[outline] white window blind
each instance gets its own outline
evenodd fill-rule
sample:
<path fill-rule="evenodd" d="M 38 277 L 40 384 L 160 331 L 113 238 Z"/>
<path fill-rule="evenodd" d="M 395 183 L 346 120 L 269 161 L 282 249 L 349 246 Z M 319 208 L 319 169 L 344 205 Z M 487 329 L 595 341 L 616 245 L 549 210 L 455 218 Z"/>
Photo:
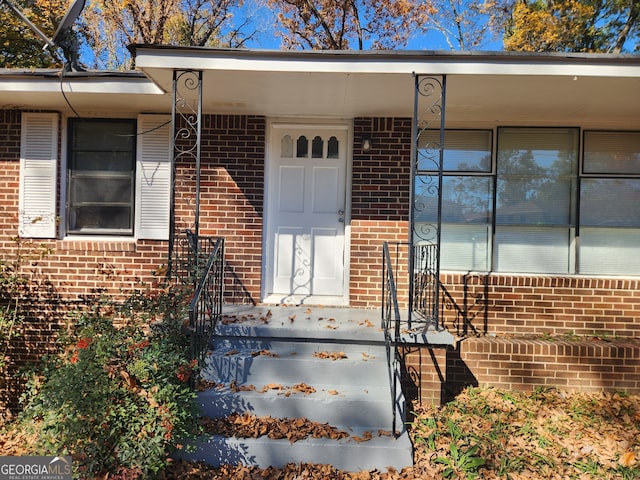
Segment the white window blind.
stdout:
<path fill-rule="evenodd" d="M 581 182 L 580 223 L 582 227 L 605 227 L 640 227 L 640 179 L 628 178 L 583 178 Z"/>
<path fill-rule="evenodd" d="M 640 132 L 588 131 L 584 135 L 584 148 L 583 175 L 581 180 L 579 273 L 598 275 L 640 275 L 640 160 Z"/>
<path fill-rule="evenodd" d="M 457 224 L 443 224 L 441 231 L 441 268 L 448 270 L 477 271 L 487 271 L 490 269 L 491 251 L 491 226 L 487 224 L 482 225 L 474 224 L 463 225 Z"/>
<path fill-rule="evenodd" d="M 497 271 L 531 273 L 572 273 L 574 269 L 573 229 L 575 225 L 577 170 L 577 163 L 579 147 L 578 129 L 552 128 L 501 128 L 498 133 L 495 257 Z"/>
<path fill-rule="evenodd" d="M 441 261 L 441 268 L 448 270 L 477 271 L 488 271 L 491 266 L 491 231 L 493 196 L 492 157 L 492 130 L 446 130 L 445 135 L 444 164 L 445 175 L 443 179 L 442 190 Z M 419 140 L 419 168 L 424 170 L 424 174 L 416 177 L 415 242 L 434 241 L 438 199 L 437 178 L 432 172 L 437 169 L 437 165 L 430 156 L 439 158 L 440 130 L 429 130 L 421 133 Z"/>
<path fill-rule="evenodd" d="M 604 275 L 640 275 L 640 267 L 640 228 L 631 229 L 609 228 L 581 228 L 580 233 L 580 251 L 579 272 L 583 274 Z"/>
<path fill-rule="evenodd" d="M 444 138 L 445 147 L 443 169 L 450 172 L 491 172 L 492 132 L 489 130 L 446 130 Z M 426 130 L 420 133 L 418 144 L 418 170 L 437 171 L 439 155 L 435 150 L 439 149 L 440 141 L 440 130 Z M 430 159 L 435 155 L 436 164 Z"/>
<path fill-rule="evenodd" d="M 584 135 L 584 164 L 583 169 L 585 174 L 629 174 L 640 175 L 640 132 L 587 131 Z"/>
<path fill-rule="evenodd" d="M 574 270 L 574 255 L 572 247 L 574 230 L 569 228 L 551 227 L 540 228 L 536 227 L 510 226 L 496 229 L 496 263 L 495 270 L 501 272 L 567 274 Z"/>

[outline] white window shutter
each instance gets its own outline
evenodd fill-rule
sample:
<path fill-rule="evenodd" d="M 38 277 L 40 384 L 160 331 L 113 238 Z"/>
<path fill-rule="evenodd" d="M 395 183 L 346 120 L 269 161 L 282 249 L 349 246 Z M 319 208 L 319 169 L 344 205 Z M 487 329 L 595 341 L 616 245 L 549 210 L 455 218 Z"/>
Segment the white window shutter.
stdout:
<path fill-rule="evenodd" d="M 136 193 L 135 226 L 136 238 L 143 239 L 169 240 L 170 202 L 172 178 L 171 124 L 170 116 L 162 115 L 139 115 L 138 120 L 138 130 L 136 163 Z"/>
<path fill-rule="evenodd" d="M 21 130 L 20 184 L 19 203 L 19 233 L 20 237 L 37 238 L 55 238 L 57 221 L 56 210 L 57 167 L 58 155 L 58 113 L 31 113 L 23 112 Z"/>

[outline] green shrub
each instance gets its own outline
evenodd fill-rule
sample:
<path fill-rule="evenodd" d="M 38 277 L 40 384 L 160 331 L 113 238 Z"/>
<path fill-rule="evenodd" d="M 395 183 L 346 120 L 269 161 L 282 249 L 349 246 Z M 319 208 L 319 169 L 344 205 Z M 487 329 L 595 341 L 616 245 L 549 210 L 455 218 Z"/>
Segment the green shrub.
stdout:
<path fill-rule="evenodd" d="M 38 261 L 50 254 L 50 249 L 42 244 L 16 237 L 14 241 L 14 247 L 3 251 L 0 260 L 0 391 L 5 389 L 4 383 L 8 378 L 9 354 L 13 343 L 22 333 L 22 328 L 24 320 L 22 309 L 26 300 L 33 296 L 34 292 L 38 291 L 39 284 L 33 277 L 33 273 L 27 268 L 36 265 Z"/>
<path fill-rule="evenodd" d="M 31 383 L 21 421 L 33 425 L 37 438 L 37 455 L 73 455 L 75 473 L 82 478 L 90 478 L 109 472 L 109 478 L 151 478 L 167 464 L 170 452 L 196 432 L 196 410 L 193 391 L 187 382 L 197 366 L 187 361 L 187 342 L 181 330 L 180 315 L 170 311 L 159 320 L 147 320 L 148 315 L 139 315 L 143 309 L 174 302 L 172 292 L 156 293 L 148 295 L 136 294 L 125 303 L 127 318 L 117 317 L 123 312 L 104 307 L 82 315 L 71 328 L 68 337 L 61 340 L 61 354 L 47 358 Z"/>

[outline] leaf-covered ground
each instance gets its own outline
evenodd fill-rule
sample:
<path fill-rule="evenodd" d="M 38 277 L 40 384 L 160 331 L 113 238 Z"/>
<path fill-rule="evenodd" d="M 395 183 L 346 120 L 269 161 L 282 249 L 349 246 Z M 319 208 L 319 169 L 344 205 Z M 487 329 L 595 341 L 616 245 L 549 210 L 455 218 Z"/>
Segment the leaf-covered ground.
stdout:
<path fill-rule="evenodd" d="M 289 465 L 281 469 L 272 468 L 264 470 L 246 467 L 227 467 L 215 469 L 200 465 L 178 463 L 164 473 L 167 479 L 287 479 L 334 479 L 357 480 L 456 478 L 507 479 L 640 479 L 640 396 L 604 393 L 566 393 L 554 390 L 538 390 L 530 394 L 492 389 L 471 388 L 465 391 L 452 402 L 441 408 L 422 406 L 417 408 L 411 433 L 415 446 L 415 466 L 401 471 L 342 472 L 326 465 Z M 243 417 L 241 421 L 232 418 L 223 427 L 228 434 L 232 432 L 234 422 L 239 425 L 234 434 L 252 436 L 268 433 L 270 423 L 287 439 L 286 426 L 273 420 Z M 304 423 L 308 435 L 321 435 L 312 424 Z"/>
<path fill-rule="evenodd" d="M 302 479 L 369 480 L 465 478 L 496 479 L 618 479 L 640 479 L 640 396 L 604 393 L 566 393 L 554 390 L 538 390 L 529 394 L 493 389 L 472 388 L 465 391 L 444 407 L 420 406 L 415 409 L 415 419 L 410 431 L 415 445 L 415 466 L 400 472 L 394 471 L 341 472 L 328 465 L 289 465 L 284 468 L 225 467 L 216 469 L 201 465 L 178 462 L 164 472 L 164 479 L 184 479 L 239 480 L 249 479 L 286 480 Z M 329 426 L 298 419 L 284 421 L 247 415 L 236 415 L 223 420 L 203 420 L 203 426 L 210 431 L 218 431 L 239 436 L 258 436 L 265 435 L 297 441 L 308 436 L 324 436 L 338 438 L 346 434 Z M 9 423 L 0 436 L 0 455 L 19 455 L 25 452 L 24 446 L 37 440 L 13 429 Z"/>

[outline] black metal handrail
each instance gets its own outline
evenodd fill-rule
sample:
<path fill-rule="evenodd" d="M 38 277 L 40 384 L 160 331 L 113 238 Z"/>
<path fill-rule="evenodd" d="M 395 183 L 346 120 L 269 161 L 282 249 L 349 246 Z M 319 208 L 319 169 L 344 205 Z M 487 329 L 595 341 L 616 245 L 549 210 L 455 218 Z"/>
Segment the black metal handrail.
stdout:
<path fill-rule="evenodd" d="M 224 279 L 224 238 L 218 238 L 215 242 L 195 287 L 195 291 L 189 306 L 189 326 L 191 359 L 201 360 L 206 350 L 207 345 L 218 321 L 222 313 L 222 306 Z"/>
<path fill-rule="evenodd" d="M 404 407 L 401 403 L 402 398 L 401 373 L 400 367 L 401 363 L 401 357 L 398 348 L 400 333 L 400 328 L 401 318 L 398 304 L 396 284 L 394 276 L 388 242 L 384 242 L 383 248 L 382 291 L 382 327 L 384 332 L 390 385 L 391 385 L 392 421 L 392 434 L 397 437 L 399 433 L 397 429 L 397 411 L 404 411 Z M 397 249 L 401 244 L 396 244 Z"/>

